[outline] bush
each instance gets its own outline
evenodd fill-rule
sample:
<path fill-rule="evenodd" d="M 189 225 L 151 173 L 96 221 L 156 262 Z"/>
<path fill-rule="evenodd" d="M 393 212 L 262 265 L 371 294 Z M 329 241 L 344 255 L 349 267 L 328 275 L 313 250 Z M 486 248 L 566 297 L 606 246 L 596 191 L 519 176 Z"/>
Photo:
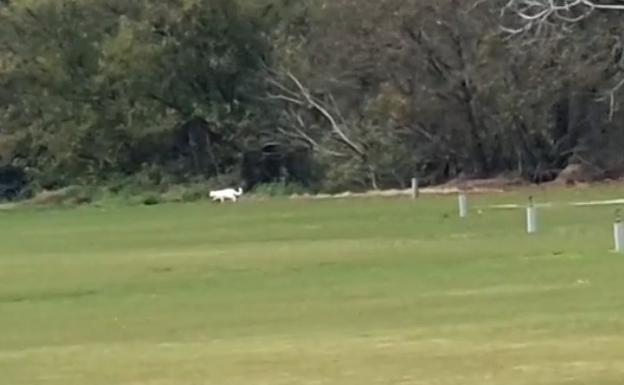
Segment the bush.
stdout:
<path fill-rule="evenodd" d="M 141 200 L 141 203 L 148 206 L 160 204 L 162 201 L 161 197 L 157 194 L 153 193 L 148 193 L 143 196 Z"/>
<path fill-rule="evenodd" d="M 27 187 L 28 182 L 26 174 L 24 170 L 20 168 L 8 165 L 8 166 L 0 166 L 0 199 L 5 200 L 14 200 L 22 196 Z"/>
<path fill-rule="evenodd" d="M 211 184 L 208 182 L 200 182 L 184 185 L 175 185 L 162 194 L 162 200 L 169 202 L 192 202 L 208 198 L 211 188 Z"/>
<path fill-rule="evenodd" d="M 263 184 L 259 185 L 254 188 L 253 193 L 260 195 L 272 197 L 287 196 L 298 194 L 303 194 L 307 192 L 306 188 L 299 184 L 295 183 L 278 182 L 274 183 Z"/>

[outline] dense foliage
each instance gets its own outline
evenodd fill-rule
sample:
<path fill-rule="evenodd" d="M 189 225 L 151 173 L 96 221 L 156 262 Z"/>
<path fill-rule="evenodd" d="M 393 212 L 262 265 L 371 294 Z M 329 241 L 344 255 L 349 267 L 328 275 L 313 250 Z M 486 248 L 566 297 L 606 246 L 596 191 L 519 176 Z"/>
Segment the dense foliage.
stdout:
<path fill-rule="evenodd" d="M 514 15 L 503 12 L 505 1 L 415 0 L 166 0 L 3 0 L 0 7 L 0 195 L 17 196 L 27 186 L 32 190 L 79 184 L 101 184 L 141 180 L 156 185 L 212 179 L 216 184 L 241 182 L 248 187 L 269 182 L 293 183 L 310 189 L 377 188 L 405 186 L 414 174 L 430 183 L 461 176 L 489 176 L 510 172 L 531 180 L 547 180 L 571 163 L 585 163 L 600 176 L 616 175 L 624 169 L 624 116 L 619 109 L 624 67 L 624 12 L 598 10 L 584 19 L 543 20 L 544 25 L 511 30 Z"/>

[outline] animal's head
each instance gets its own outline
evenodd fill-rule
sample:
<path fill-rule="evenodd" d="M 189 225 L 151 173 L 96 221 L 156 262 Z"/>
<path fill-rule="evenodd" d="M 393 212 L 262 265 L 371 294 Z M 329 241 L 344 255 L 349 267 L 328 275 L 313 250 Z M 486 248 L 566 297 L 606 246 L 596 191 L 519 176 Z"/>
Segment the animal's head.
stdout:
<path fill-rule="evenodd" d="M 209 197 L 213 198 L 216 194 L 215 195 L 215 191 L 210 191 L 209 193 Z"/>

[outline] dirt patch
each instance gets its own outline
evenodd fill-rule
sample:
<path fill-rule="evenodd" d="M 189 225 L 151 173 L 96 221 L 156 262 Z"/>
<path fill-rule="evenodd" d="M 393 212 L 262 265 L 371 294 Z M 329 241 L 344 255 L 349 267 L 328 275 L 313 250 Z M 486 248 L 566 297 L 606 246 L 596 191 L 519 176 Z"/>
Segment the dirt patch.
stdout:
<path fill-rule="evenodd" d="M 597 180 L 600 176 L 598 171 L 589 166 L 580 163 L 578 164 L 571 164 L 561 171 L 555 180 L 551 183 L 556 185 L 560 185 L 573 186 L 579 184 L 585 184 L 593 182 Z"/>
<path fill-rule="evenodd" d="M 474 179 L 470 180 L 464 179 L 459 179 L 451 181 L 442 185 L 427 187 L 419 189 L 419 193 L 425 195 L 445 195 L 456 194 L 463 191 L 473 194 L 502 193 L 520 186 L 526 186 L 527 184 L 517 179 L 500 177 L 489 179 Z M 356 198 L 379 197 L 399 197 L 412 195 L 412 189 L 390 189 L 386 190 L 373 190 L 362 192 L 345 192 L 334 194 L 312 194 L 292 195 L 290 199 L 337 199 Z"/>
<path fill-rule="evenodd" d="M 29 200 L 23 203 L 27 205 L 38 206 L 49 206 L 72 205 L 79 205 L 81 204 L 90 203 L 91 199 L 90 198 L 84 189 L 78 186 L 72 186 L 57 190 L 46 190 L 41 192 Z"/>
<path fill-rule="evenodd" d="M 18 203 L 14 203 L 13 202 L 9 203 L 4 203 L 0 204 L 0 212 L 3 211 L 7 211 L 16 209 L 19 206 Z"/>
<path fill-rule="evenodd" d="M 479 189 L 504 190 L 528 185 L 528 183 L 520 178 L 516 177 L 500 176 L 499 177 L 474 179 L 462 178 L 457 178 L 437 187 L 446 188 L 454 188 L 466 190 Z"/>
<path fill-rule="evenodd" d="M 292 195 L 290 199 L 336 199 L 359 198 L 384 197 L 395 197 L 412 196 L 412 189 L 392 189 L 390 190 L 374 190 L 363 192 L 346 192 L 335 194 L 312 194 Z M 462 189 L 455 187 L 441 187 L 432 187 L 420 189 L 419 191 L 421 195 L 445 195 L 456 194 L 462 191 L 473 193 L 500 193 L 507 190 L 492 188 L 480 188 Z"/>

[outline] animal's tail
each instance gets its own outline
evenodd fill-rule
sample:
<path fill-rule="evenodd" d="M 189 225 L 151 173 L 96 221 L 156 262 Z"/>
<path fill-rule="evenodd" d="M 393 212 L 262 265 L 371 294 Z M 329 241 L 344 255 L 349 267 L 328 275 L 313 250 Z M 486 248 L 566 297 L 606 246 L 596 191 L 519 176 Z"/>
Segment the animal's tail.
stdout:
<path fill-rule="evenodd" d="M 235 189 L 235 194 L 238 196 L 242 195 L 243 191 L 242 187 L 239 187 L 236 191 Z"/>

